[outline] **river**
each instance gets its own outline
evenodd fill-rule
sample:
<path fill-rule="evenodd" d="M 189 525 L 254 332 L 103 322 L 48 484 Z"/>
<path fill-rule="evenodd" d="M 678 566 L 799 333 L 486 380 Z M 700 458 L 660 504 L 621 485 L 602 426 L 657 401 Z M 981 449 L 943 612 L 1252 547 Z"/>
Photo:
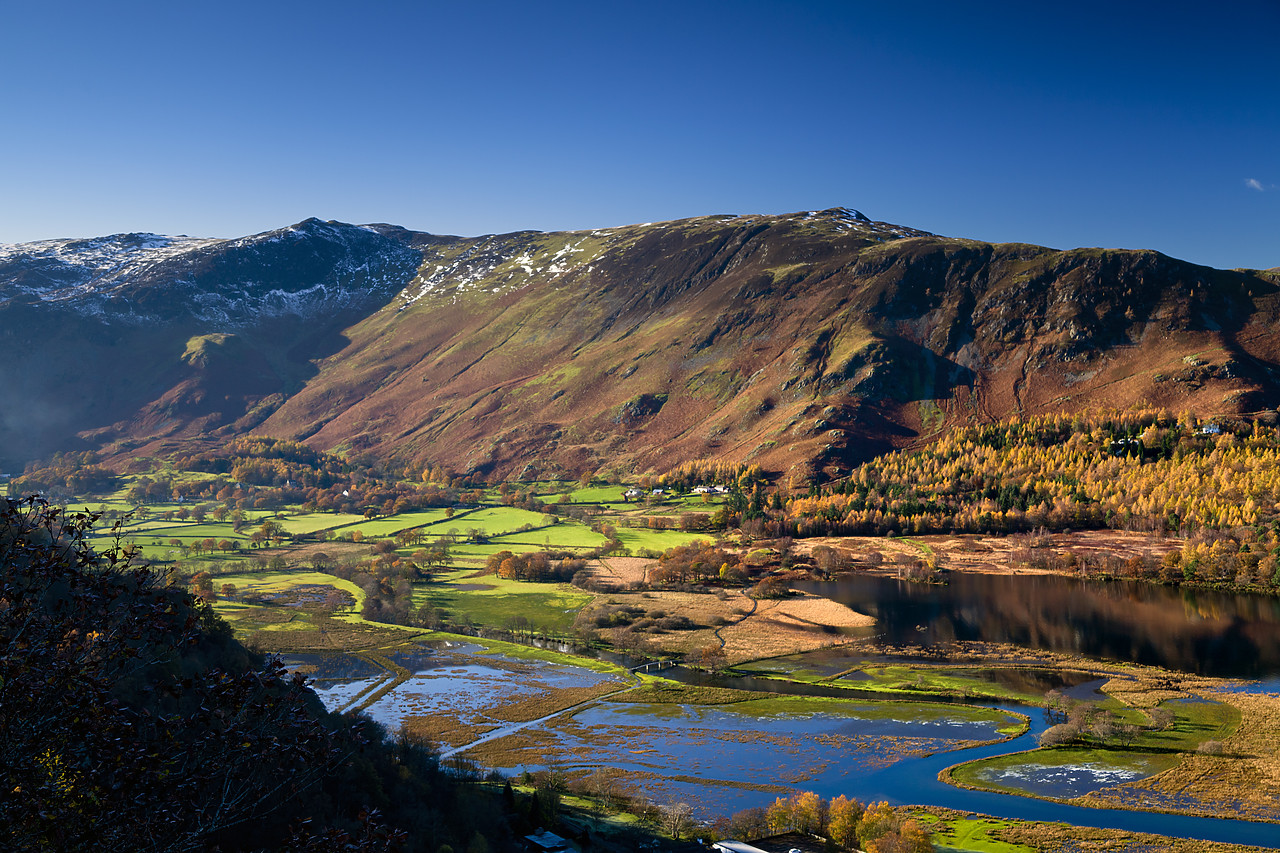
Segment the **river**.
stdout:
<path fill-rule="evenodd" d="M 919 585 L 893 579 L 861 576 L 799 585 L 877 617 L 880 639 L 892 644 L 919 646 L 969 640 L 1007 643 L 1028 648 L 1155 665 L 1211 676 L 1262 679 L 1253 689 L 1276 690 L 1280 683 L 1280 600 L 1268 597 L 1185 590 L 1123 582 L 1102 583 L 1053 576 L 954 575 L 948 585 Z M 707 751 L 717 726 L 749 730 L 721 719 L 712 726 L 702 710 L 656 711 L 651 721 L 640 708 L 630 709 L 623 721 L 613 702 L 580 712 L 572 721 L 579 733 L 592 729 L 613 735 L 629 753 L 610 756 L 611 748 L 598 750 L 606 763 L 639 771 L 665 748 L 678 753 L 689 728 L 698 729 L 690 754 L 710 759 L 709 777 L 739 769 L 764 782 L 835 796 L 841 793 L 867 801 L 933 805 L 1007 818 L 1058 821 L 1079 825 L 1275 847 L 1280 845 L 1280 827 L 1271 824 L 1124 810 L 1080 807 L 1015 795 L 964 790 L 938 781 L 937 772 L 953 764 L 1032 748 L 1045 723 L 1037 708 L 988 707 L 1031 713 L 1032 730 L 1012 741 L 962 750 L 948 749 L 925 758 L 896 752 L 891 759 L 863 763 L 861 756 L 876 753 L 865 741 L 857 750 L 821 756 L 852 763 L 847 773 L 837 767 L 810 774 L 806 783 L 787 782 L 799 767 L 815 764 L 809 739 L 828 744 L 852 731 L 850 721 L 833 720 L 831 729 L 797 715 L 791 732 L 783 732 L 784 719 L 770 718 L 766 726 L 775 742 L 792 745 L 765 750 L 774 760 L 756 768 L 753 753 L 725 754 L 723 765 Z M 477 710 L 488 702 L 480 674 L 463 667 L 459 648 L 446 655 L 425 654 L 419 662 L 402 661 L 416 677 L 372 709 L 392 727 L 395 721 L 376 712 L 416 695 L 422 712 L 424 698 L 441 690 L 442 710 L 457 702 L 459 679 L 465 679 Z M 853 691 L 767 679 L 717 679 L 727 686 L 855 698 Z M 711 808 L 730 811 L 771 801 L 776 792 L 722 787 L 711 796 Z M 667 783 L 665 793 L 695 795 L 711 788 L 689 779 Z M 591 740 L 573 741 L 573 730 L 555 732 L 549 719 L 543 732 L 591 754 Z M 1069 675 L 1061 687 L 1090 691 L 1096 686 Z M 681 670 L 663 672 L 683 680 L 705 681 L 704 675 Z M 494 697 L 511 692 L 511 681 L 494 678 Z M 815 657 L 857 655 L 853 648 L 814 652 Z M 819 661 L 818 665 L 842 669 L 848 661 Z M 536 755 L 520 759 L 530 767 L 542 763 Z M 673 724 L 673 713 L 698 722 Z M 527 731 L 544 725 L 540 722 L 518 728 Z M 648 738 L 641 750 L 637 732 Z M 871 737 L 864 725 L 857 737 Z"/>

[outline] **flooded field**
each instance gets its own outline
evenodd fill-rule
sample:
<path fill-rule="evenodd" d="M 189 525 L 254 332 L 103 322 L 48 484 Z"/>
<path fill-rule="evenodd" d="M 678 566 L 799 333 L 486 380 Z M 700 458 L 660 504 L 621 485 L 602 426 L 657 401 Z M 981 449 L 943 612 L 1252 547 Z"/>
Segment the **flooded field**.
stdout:
<path fill-rule="evenodd" d="M 407 728 L 448 744 L 464 743 L 507 722 L 531 719 L 591 697 L 627 686 L 630 682 L 621 676 L 552 662 L 523 660 L 499 654 L 485 654 L 482 646 L 471 644 L 419 644 L 374 655 L 296 655 L 285 658 L 286 666 L 308 674 L 319 697 L 330 710 L 359 709 L 390 730 Z"/>
<path fill-rule="evenodd" d="M 997 730 L 1021 723 L 1016 717 L 980 708 L 898 703 L 886 705 L 789 697 L 718 705 L 683 705 L 604 702 L 531 731 L 487 743 L 474 754 L 484 763 L 515 772 L 557 766 L 563 769 L 603 765 L 623 770 L 635 787 L 649 798 L 660 801 L 672 797 L 694 804 L 705 817 L 730 813 L 748 807 L 766 805 L 779 795 L 807 789 L 831 798 L 848 789 L 853 778 L 908 758 L 950 750 L 1003 737 Z"/>
<path fill-rule="evenodd" d="M 1055 690 L 1083 699 L 1092 692 L 1091 688 L 1076 696 L 1083 684 L 1097 684 L 1093 674 L 1045 667 L 1032 661 L 1006 660 L 995 666 L 976 667 L 971 665 L 949 664 L 937 658 L 919 659 L 871 654 L 860 648 L 835 647 L 805 653 L 774 658 L 741 666 L 736 669 L 750 677 L 772 677 L 847 689 L 850 695 L 865 695 L 890 691 L 977 697 L 1008 701 L 1039 702 L 1048 691 Z"/>
<path fill-rule="evenodd" d="M 696 804 L 700 813 L 708 817 L 770 802 L 777 794 L 810 789 L 834 797 L 858 776 L 903 760 L 999 739 L 1022 723 L 1016 716 L 987 708 L 915 702 L 883 702 L 783 696 L 719 705 L 659 704 L 618 701 L 595 702 L 558 715 L 557 711 L 633 684 L 624 676 L 556 662 L 523 660 L 485 652 L 479 644 L 413 645 L 376 655 L 295 655 L 285 660 L 290 667 L 308 673 L 321 699 L 332 709 L 359 708 L 387 728 L 414 730 L 452 747 L 475 743 L 460 754 L 513 773 L 553 766 L 566 770 L 602 766 L 621 768 L 643 796 L 657 800 L 675 796 Z"/>
<path fill-rule="evenodd" d="M 1003 767 L 988 766 L 975 773 L 975 777 L 996 788 L 1055 798 L 1074 798 L 1112 786 L 1142 779 L 1167 768 L 1167 764 L 1145 756 L 1129 756 L 1123 763 L 1107 762 L 1095 762 L 1057 753 L 1046 754 L 1058 761 L 1046 763 L 1042 754 L 1021 763 Z"/>

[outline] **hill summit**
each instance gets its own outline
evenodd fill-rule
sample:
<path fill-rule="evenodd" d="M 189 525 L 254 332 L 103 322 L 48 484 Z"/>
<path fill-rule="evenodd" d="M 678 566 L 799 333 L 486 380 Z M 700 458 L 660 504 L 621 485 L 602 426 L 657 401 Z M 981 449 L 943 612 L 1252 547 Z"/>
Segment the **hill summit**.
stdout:
<path fill-rule="evenodd" d="M 1051 411 L 1141 405 L 1224 414 L 1274 407 L 1280 342 L 1276 271 L 1212 270 L 1149 251 L 1047 248 L 942 237 L 838 208 L 785 215 L 724 215 L 576 232 L 522 232 L 466 238 L 315 220 L 235 241 L 131 235 L 0 246 L 0 343 L 13 367 L 0 378 L 7 400 L 24 400 L 0 419 L 0 465 L 13 468 L 50 451 L 92 447 L 123 460 L 255 432 L 305 441 L 320 448 L 412 459 L 490 478 L 576 476 L 585 472 L 662 470 L 693 457 L 746 461 L 799 476 L 836 476 L 876 452 L 925 441 L 948 425 Z"/>

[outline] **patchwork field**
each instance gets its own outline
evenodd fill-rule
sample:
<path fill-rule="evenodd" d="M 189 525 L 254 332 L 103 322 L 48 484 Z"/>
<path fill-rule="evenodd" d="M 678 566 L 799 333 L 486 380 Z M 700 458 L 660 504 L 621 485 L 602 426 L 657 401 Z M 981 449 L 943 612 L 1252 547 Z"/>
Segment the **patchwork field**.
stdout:
<path fill-rule="evenodd" d="M 534 628 L 546 633 L 568 634 L 580 609 L 595 598 L 567 584 L 533 583 L 504 579 L 494 575 L 475 576 L 469 569 L 438 575 L 431 583 L 415 585 L 413 593 L 415 608 L 427 603 L 455 614 L 463 614 L 477 624 L 499 628 Z"/>

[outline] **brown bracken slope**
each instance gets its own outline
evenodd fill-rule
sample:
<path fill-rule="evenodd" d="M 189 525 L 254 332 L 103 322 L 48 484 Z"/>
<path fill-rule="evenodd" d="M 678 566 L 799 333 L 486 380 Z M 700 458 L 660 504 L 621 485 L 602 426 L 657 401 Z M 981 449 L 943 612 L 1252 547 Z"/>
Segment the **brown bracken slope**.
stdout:
<path fill-rule="evenodd" d="M 949 425 L 1046 411 L 1153 406 L 1211 414 L 1253 411 L 1276 406 L 1280 340 L 1276 273 L 1212 270 L 1149 251 L 1069 250 L 943 238 L 836 210 L 781 216 L 718 216 L 589 232 L 513 234 L 434 244 L 417 278 L 392 302 L 346 331 L 351 343 L 318 364 L 317 373 L 258 427 L 258 431 L 334 448 L 431 461 L 461 473 L 520 478 L 660 470 L 692 457 L 754 462 L 778 474 L 836 476 L 872 454 L 925 441 Z"/>
<path fill-rule="evenodd" d="M 718 216 L 590 231 L 453 237 L 313 220 L 239 241 L 206 241 L 189 253 L 138 264 L 130 278 L 107 268 L 76 280 L 65 262 L 81 244 L 10 246 L 0 267 L 0 395 L 0 471 L 54 451 L 98 447 L 116 464 L 252 432 L 304 440 L 320 448 L 431 462 L 461 474 L 523 478 L 660 471 L 694 457 L 751 462 L 785 477 L 836 476 L 885 449 L 923 443 L 950 425 L 1049 411 L 1156 406 L 1208 415 L 1266 410 L 1279 403 L 1278 271 L 1212 270 L 1149 251 L 1048 248 L 945 238 L 838 210 L 773 216 Z M 163 239 L 120 234 L 82 245 L 131 246 Z"/>

